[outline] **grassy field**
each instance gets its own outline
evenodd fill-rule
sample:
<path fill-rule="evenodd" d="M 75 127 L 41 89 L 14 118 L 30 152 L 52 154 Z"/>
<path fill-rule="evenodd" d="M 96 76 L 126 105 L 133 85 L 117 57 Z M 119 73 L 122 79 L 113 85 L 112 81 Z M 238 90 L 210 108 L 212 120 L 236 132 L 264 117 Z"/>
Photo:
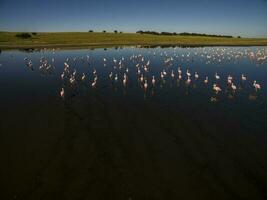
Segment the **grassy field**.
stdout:
<path fill-rule="evenodd" d="M 222 38 L 214 37 L 192 36 L 164 36 L 144 34 L 126 33 L 99 33 L 77 32 L 68 32 L 46 33 L 38 33 L 30 38 L 26 39 L 16 37 L 17 32 L 0 32 L 0 49 L 25 48 L 64 47 L 82 47 L 113 46 L 136 45 L 146 45 L 150 46 L 159 45 L 198 46 L 263 46 L 267 45 L 267 38 Z"/>

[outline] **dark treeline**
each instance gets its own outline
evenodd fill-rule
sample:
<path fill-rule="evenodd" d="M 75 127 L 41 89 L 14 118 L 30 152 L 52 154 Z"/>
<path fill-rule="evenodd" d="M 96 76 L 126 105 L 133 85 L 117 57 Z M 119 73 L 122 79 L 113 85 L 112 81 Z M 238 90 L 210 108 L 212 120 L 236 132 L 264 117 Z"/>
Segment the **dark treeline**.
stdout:
<path fill-rule="evenodd" d="M 33 33 L 18 33 L 14 36 L 16 37 L 25 39 L 30 38 L 33 36 L 36 36 L 38 34 L 35 32 L 31 32 Z"/>
<path fill-rule="evenodd" d="M 189 33 L 185 32 L 181 33 L 171 32 L 162 32 L 148 31 L 143 31 L 141 30 L 136 32 L 136 33 L 143 34 L 162 35 L 175 36 L 177 35 L 182 36 L 198 36 L 215 37 L 232 38 L 233 38 L 233 36 L 225 35 L 221 35 L 209 34 L 193 33 Z M 238 36 L 239 38 L 241 37 L 239 36 Z"/>

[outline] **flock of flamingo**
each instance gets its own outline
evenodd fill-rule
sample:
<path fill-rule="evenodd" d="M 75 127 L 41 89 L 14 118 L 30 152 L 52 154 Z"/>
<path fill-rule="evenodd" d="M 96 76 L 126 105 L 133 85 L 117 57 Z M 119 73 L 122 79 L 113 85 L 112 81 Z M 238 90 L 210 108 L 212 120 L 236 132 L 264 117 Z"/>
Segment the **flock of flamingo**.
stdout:
<path fill-rule="evenodd" d="M 67 83 L 71 86 L 76 84 L 79 82 L 89 83 L 89 87 L 97 88 L 98 82 L 98 77 L 105 78 L 116 84 L 121 83 L 125 88 L 129 83 L 129 74 L 134 72 L 137 82 L 145 92 L 150 88 L 154 88 L 158 83 L 162 83 L 167 79 L 172 79 L 180 81 L 184 81 L 187 86 L 191 84 L 192 80 L 197 80 L 207 85 L 211 82 L 213 93 L 218 94 L 222 92 L 222 88 L 218 82 L 220 80 L 225 80 L 228 89 L 232 90 L 232 92 L 236 92 L 238 88 L 234 80 L 233 76 L 229 74 L 225 79 L 217 71 L 213 77 L 205 76 L 201 77 L 197 71 L 192 71 L 189 66 L 183 67 L 180 64 L 175 66 L 174 61 L 180 60 L 181 61 L 187 61 L 194 62 L 195 56 L 199 56 L 199 59 L 203 59 L 207 63 L 219 64 L 223 62 L 232 61 L 237 62 L 243 58 L 246 57 L 257 64 L 263 64 L 267 59 L 267 49 L 258 49 L 257 52 L 246 50 L 244 52 L 240 51 L 228 50 L 225 48 L 202 48 L 194 53 L 190 52 L 185 52 L 181 54 L 177 54 L 174 47 L 173 55 L 169 55 L 166 51 L 152 52 L 148 50 L 151 56 L 145 56 L 141 54 L 133 54 L 128 57 L 120 57 L 119 59 L 106 57 L 102 58 L 102 66 L 110 72 L 104 75 L 101 71 L 101 69 L 99 74 L 96 67 L 90 65 L 91 57 L 87 55 L 80 58 L 66 58 L 62 73 L 60 74 L 60 78 L 64 83 L 65 88 Z M 75 67 L 75 63 L 79 60 L 84 62 L 88 62 L 88 66 L 92 69 L 92 73 L 81 72 L 79 75 Z M 151 63 L 152 58 L 157 56 L 157 52 L 162 58 L 162 70 L 159 72 L 152 72 L 154 67 Z M 55 62 L 55 58 L 51 58 L 52 65 L 44 56 L 40 60 L 41 65 L 39 67 L 40 70 L 48 71 L 53 68 L 53 63 Z M 250 83 L 257 93 L 262 87 L 257 81 L 252 79 Z M 239 79 L 243 83 L 249 81 L 246 75 L 243 72 L 239 77 L 235 77 L 235 80 Z M 65 94 L 65 90 L 63 86 L 58 93 L 64 100 Z M 29 58 L 25 58 L 27 66 L 32 67 L 33 63 Z"/>

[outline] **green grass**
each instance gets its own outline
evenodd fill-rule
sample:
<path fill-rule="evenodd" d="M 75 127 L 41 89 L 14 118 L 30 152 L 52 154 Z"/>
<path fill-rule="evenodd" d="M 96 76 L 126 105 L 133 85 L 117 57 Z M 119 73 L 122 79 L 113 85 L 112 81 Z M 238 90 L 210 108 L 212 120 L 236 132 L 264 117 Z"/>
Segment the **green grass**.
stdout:
<path fill-rule="evenodd" d="M 37 35 L 32 35 L 32 37 L 27 39 L 20 38 L 15 36 L 18 32 L 0 32 L 0 49 L 15 48 L 31 48 L 54 47 L 73 47 L 108 46 L 141 45 L 146 45 L 150 46 L 155 45 L 170 45 L 193 46 L 263 46 L 267 45 L 267 38 L 222 38 L 214 37 L 192 36 L 162 36 L 145 34 L 125 33 L 98 33 L 76 32 L 68 32 L 46 33 L 37 33 Z"/>

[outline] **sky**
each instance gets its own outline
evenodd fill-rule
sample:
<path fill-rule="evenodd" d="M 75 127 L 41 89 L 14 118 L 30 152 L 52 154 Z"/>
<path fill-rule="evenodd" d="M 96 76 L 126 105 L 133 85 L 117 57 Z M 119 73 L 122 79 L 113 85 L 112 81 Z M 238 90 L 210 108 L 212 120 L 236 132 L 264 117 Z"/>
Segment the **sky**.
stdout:
<path fill-rule="evenodd" d="M 139 30 L 146 30 L 174 32 L 192 32 L 212 34 L 218 34 L 248 37 L 267 37 L 267 0 L 182 0 L 115 0 L 111 1 L 99 0 L 71 0 L 73 1 L 59 0 L 0 0 L 0 31 L 48 32 L 79 31 L 87 31 L 89 30 L 100 31 L 104 30 L 109 31 L 119 30 L 125 32 L 135 32 Z"/>

